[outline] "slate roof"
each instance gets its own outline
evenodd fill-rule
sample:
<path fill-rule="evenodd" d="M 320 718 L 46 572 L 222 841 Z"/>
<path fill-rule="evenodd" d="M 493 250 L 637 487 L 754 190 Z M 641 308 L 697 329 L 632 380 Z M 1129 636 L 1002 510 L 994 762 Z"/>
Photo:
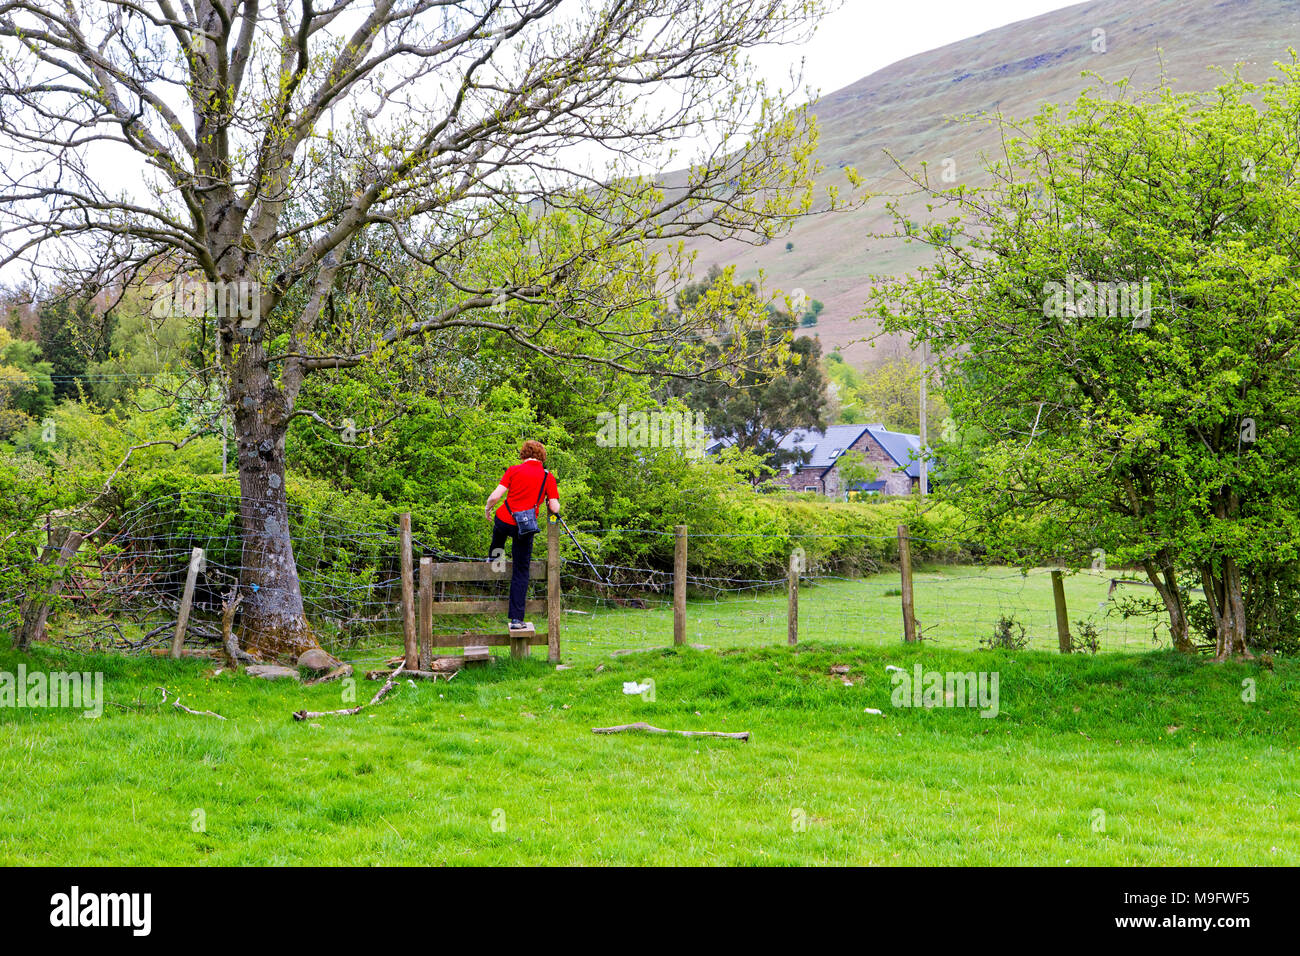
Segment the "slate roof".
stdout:
<path fill-rule="evenodd" d="M 785 451 L 811 452 L 811 456 L 805 467 L 811 469 L 826 469 L 834 465 L 842 453 L 856 442 L 868 428 L 877 426 L 857 424 L 829 426 L 824 433 L 816 429 L 796 429 L 787 434 L 778 447 Z"/>
<path fill-rule="evenodd" d="M 800 468 L 824 470 L 834 465 L 842 454 L 867 432 L 885 451 L 908 477 L 920 478 L 920 462 L 913 458 L 912 452 L 920 449 L 919 436 L 887 430 L 881 423 L 830 426 L 824 432 L 810 428 L 800 428 L 789 432 L 778 445 L 782 450 L 790 452 L 810 452 L 809 461 Z"/>
<path fill-rule="evenodd" d="M 866 426 L 872 437 L 882 447 L 899 466 L 906 465 L 905 473 L 911 477 L 920 479 L 920 461 L 912 457 L 912 452 L 920 452 L 920 441 L 918 435 L 889 431 L 880 426 Z"/>
<path fill-rule="evenodd" d="M 820 430 L 808 428 L 797 428 L 787 433 L 777 445 L 780 450 L 788 452 L 812 452 L 823 437 Z"/>

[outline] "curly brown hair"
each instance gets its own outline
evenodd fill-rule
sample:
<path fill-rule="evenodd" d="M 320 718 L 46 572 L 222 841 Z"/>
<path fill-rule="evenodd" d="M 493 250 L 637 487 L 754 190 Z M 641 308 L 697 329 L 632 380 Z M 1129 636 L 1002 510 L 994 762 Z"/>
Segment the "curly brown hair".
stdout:
<path fill-rule="evenodd" d="M 544 446 L 540 441 L 530 439 L 524 441 L 519 451 L 519 456 L 521 460 L 536 459 L 545 465 L 546 457 L 546 451 Z"/>

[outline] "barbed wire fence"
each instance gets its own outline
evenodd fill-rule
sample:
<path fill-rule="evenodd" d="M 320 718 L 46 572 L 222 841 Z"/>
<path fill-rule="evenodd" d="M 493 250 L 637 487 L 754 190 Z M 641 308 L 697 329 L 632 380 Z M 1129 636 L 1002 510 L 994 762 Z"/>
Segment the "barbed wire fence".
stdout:
<path fill-rule="evenodd" d="M 902 643 L 906 627 L 899 538 L 885 534 L 691 534 L 688 529 L 588 528 L 574 531 L 583 548 L 561 536 L 562 638 L 566 662 L 681 644 L 716 649 L 786 644 L 791 636 L 791 590 L 797 595 L 797 641 L 887 646 Z M 239 496 L 189 490 L 142 503 L 88 536 L 78 555 L 64 570 L 45 640 L 73 649 L 163 653 L 176 629 L 194 548 L 203 550 L 203 565 L 195 580 L 185 639 L 190 646 L 218 646 L 222 606 L 244 574 Z M 356 664 L 380 663 L 403 644 L 401 531 L 395 515 L 364 522 L 290 505 L 290 528 L 306 614 L 327 651 Z M 912 604 L 917 638 L 944 648 L 976 649 L 1000 634 L 1033 649 L 1058 649 L 1058 622 L 1051 568 L 1022 569 L 975 560 L 980 549 L 968 542 L 910 536 Z M 1167 643 L 1158 617 L 1133 615 L 1124 594 L 1140 583 L 1134 575 L 1086 569 L 1061 577 L 1072 629 L 1094 650 L 1144 650 Z M 17 633 L 25 611 L 56 575 L 46 570 L 0 600 L 0 632 Z M 509 582 L 439 582 L 435 601 L 503 599 Z M 482 555 L 455 554 L 418 529 L 412 537 L 414 566 L 424 556 L 439 562 L 487 561 L 487 533 Z M 56 549 L 67 535 L 49 522 L 29 530 L 28 538 Z M 734 566 L 737 553 L 745 555 L 752 572 L 726 575 L 709 573 L 718 564 Z M 533 583 L 534 592 L 545 591 L 545 580 Z M 457 618 L 457 627 L 477 624 Z"/>

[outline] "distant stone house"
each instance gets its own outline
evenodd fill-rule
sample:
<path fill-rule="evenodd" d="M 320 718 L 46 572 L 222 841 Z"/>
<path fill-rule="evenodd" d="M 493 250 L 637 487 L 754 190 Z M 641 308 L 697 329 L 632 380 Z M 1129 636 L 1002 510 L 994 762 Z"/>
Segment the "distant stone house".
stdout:
<path fill-rule="evenodd" d="M 848 491 L 894 495 L 908 494 L 919 485 L 920 465 L 914 456 L 920 449 L 919 436 L 886 430 L 881 424 L 832 425 L 823 432 L 815 429 L 797 429 L 786 435 L 779 446 L 783 451 L 806 453 L 807 463 L 790 463 L 771 482 L 795 491 L 816 493 L 842 499 Z M 878 475 L 874 481 L 862 482 L 851 488 L 846 488 L 840 470 L 844 456 L 851 452 L 861 453 L 868 467 L 875 466 Z"/>

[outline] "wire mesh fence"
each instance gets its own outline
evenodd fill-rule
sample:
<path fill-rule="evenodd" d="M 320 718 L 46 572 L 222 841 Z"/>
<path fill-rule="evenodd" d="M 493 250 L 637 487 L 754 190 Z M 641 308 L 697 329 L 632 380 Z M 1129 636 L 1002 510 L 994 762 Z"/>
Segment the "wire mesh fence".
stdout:
<path fill-rule="evenodd" d="M 676 636 L 674 586 L 680 575 L 685 581 L 682 636 L 687 644 L 716 649 L 784 644 L 789 638 L 790 576 L 776 573 L 794 554 L 798 591 L 798 641 L 888 645 L 903 641 L 902 587 L 896 538 L 878 535 L 688 534 L 685 568 L 674 562 L 675 529 L 591 529 L 576 530 L 576 540 L 561 536 L 562 635 L 565 661 L 673 645 Z M 239 497 L 205 492 L 187 492 L 142 503 L 91 534 L 67 570 L 45 639 L 73 648 L 143 652 L 169 645 L 176 626 L 193 549 L 202 549 L 206 561 L 196 581 L 186 638 L 194 646 L 219 641 L 222 605 L 245 580 Z M 382 661 L 403 644 L 400 527 L 386 515 L 366 523 L 291 505 L 290 528 L 306 614 L 327 650 L 356 664 Z M 1059 645 L 1050 569 L 984 564 L 970 558 L 981 550 L 965 541 L 917 539 L 912 583 L 918 637 L 943 647 L 976 649 L 1000 633 L 1014 645 L 1054 651 Z M 1063 577 L 1072 630 L 1099 650 L 1144 650 L 1167 643 L 1158 616 L 1131 614 L 1129 574 L 1085 570 Z M 26 603 L 46 586 L 47 574 L 0 598 L 0 631 L 16 632 Z M 504 599 L 507 582 L 439 582 L 434 600 Z M 441 562 L 487 560 L 487 532 L 482 555 L 463 555 L 440 546 L 433 534 L 416 530 L 412 539 L 415 566 L 422 556 Z M 441 628 L 504 628 L 504 614 L 495 619 L 435 618 Z M 32 545 L 58 546 L 58 530 L 49 522 L 26 532 Z M 756 570 L 749 574 L 711 574 L 716 565 L 736 566 L 735 554 L 744 554 Z M 544 596 L 545 582 L 533 582 L 534 597 Z"/>
<path fill-rule="evenodd" d="M 913 569 L 914 606 L 919 638 L 943 647 L 971 649 L 988 646 L 1009 626 L 1013 643 L 1040 650 L 1058 650 L 1059 642 L 1050 568 L 1021 568 L 929 559 Z M 579 657 L 666 646 L 674 641 L 671 569 L 597 566 L 607 580 L 613 572 L 640 577 L 607 587 L 592 571 L 565 562 L 565 646 Z M 798 573 L 797 640 L 850 644 L 890 645 L 904 641 L 901 572 L 894 561 L 874 562 L 875 571 L 850 575 L 812 565 Z M 711 576 L 687 564 L 686 643 L 713 648 L 786 644 L 789 632 L 789 585 L 787 576 L 740 578 Z M 1126 589 L 1140 583 L 1113 571 L 1085 570 L 1063 576 L 1071 630 L 1077 639 L 1095 634 L 1097 651 L 1142 650 L 1169 645 L 1159 618 L 1127 614 L 1122 602 Z M 894 537 L 837 535 L 840 552 L 853 541 L 896 558 Z M 969 553 L 960 541 L 941 541 L 938 555 Z M 798 534 L 787 536 L 799 549 L 810 542 Z"/>

